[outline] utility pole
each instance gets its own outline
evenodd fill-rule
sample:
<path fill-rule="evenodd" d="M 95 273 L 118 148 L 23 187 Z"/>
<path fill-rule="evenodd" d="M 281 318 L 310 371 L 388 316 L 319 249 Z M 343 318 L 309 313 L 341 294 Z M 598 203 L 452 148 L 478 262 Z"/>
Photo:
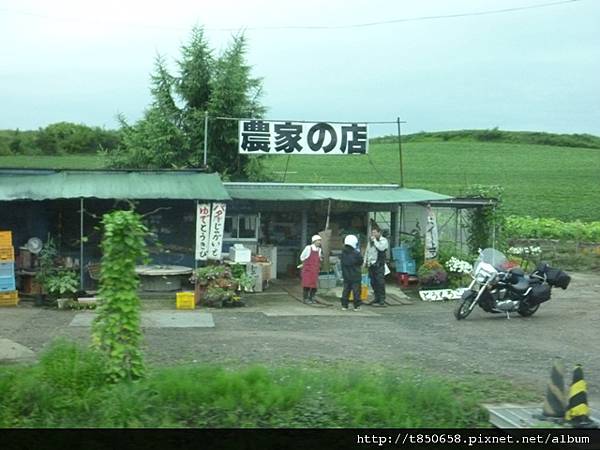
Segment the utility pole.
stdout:
<path fill-rule="evenodd" d="M 207 165 L 207 150 L 208 130 L 208 111 L 205 111 L 204 126 L 204 156 L 203 163 L 205 169 Z"/>
<path fill-rule="evenodd" d="M 401 124 L 400 117 L 397 117 L 397 125 L 398 139 L 399 157 L 400 179 L 400 187 L 404 188 L 403 167 L 403 157 L 402 153 L 401 136 Z"/>

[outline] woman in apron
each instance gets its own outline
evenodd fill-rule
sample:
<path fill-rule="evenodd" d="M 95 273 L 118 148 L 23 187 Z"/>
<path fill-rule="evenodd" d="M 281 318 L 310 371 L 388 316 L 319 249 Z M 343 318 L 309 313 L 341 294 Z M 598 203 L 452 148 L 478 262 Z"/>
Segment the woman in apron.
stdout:
<path fill-rule="evenodd" d="M 320 264 L 322 259 L 321 238 L 319 235 L 313 235 L 311 240 L 312 244 L 306 246 L 300 256 L 300 260 L 302 261 L 302 269 L 301 273 L 303 292 L 303 302 L 311 304 L 316 303 L 314 298 L 317 290 L 319 271 L 320 273 Z"/>

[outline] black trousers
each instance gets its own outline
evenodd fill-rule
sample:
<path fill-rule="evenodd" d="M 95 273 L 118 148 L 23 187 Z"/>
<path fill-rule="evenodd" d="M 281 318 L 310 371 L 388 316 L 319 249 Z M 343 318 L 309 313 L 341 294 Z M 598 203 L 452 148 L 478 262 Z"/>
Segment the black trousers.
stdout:
<path fill-rule="evenodd" d="M 313 300 L 317 290 L 316 288 L 312 288 L 304 287 L 303 290 L 303 300 Z"/>
<path fill-rule="evenodd" d="M 361 305 L 360 295 L 361 281 L 351 282 L 344 281 L 342 295 L 341 300 L 342 306 L 347 308 L 349 304 L 349 295 L 351 291 L 353 295 L 354 309 Z"/>
<path fill-rule="evenodd" d="M 374 293 L 374 303 L 385 304 L 385 269 L 383 265 L 380 266 L 375 264 L 369 267 L 369 274 L 371 285 L 373 289 Z"/>

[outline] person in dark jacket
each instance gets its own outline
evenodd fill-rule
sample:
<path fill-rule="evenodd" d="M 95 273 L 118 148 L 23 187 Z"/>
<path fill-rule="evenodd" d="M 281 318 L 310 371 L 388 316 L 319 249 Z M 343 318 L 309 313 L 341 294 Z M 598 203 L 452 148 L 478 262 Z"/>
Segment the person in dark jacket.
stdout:
<path fill-rule="evenodd" d="M 341 261 L 343 280 L 343 290 L 341 300 L 342 310 L 347 310 L 349 303 L 349 293 L 353 292 L 354 311 L 360 310 L 361 301 L 360 297 L 361 283 L 361 271 L 363 259 L 358 248 L 358 240 L 356 236 L 352 235 L 347 235 L 344 241 L 344 248 L 341 257 Z"/>

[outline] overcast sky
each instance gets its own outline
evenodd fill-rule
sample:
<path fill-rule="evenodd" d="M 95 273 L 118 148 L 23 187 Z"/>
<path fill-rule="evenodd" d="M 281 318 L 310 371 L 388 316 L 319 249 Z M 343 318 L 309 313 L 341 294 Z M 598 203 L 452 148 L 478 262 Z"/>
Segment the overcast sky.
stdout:
<path fill-rule="evenodd" d="M 205 26 L 211 46 L 219 51 L 226 46 L 235 30 L 247 29 L 249 63 L 253 66 L 255 76 L 263 77 L 268 118 L 343 121 L 405 120 L 404 132 L 500 127 L 505 130 L 524 130 L 600 134 L 600 2 L 593 0 L 564 2 L 548 0 L 387 0 L 343 1 L 209 0 L 183 1 L 96 0 L 0 1 L 0 128 L 34 129 L 54 122 L 67 121 L 116 128 L 115 116 L 120 112 L 130 121 L 138 120 L 150 101 L 149 80 L 156 54 L 164 55 L 172 63 L 195 24 Z M 395 125 L 373 127 L 371 135 L 395 133 Z M 347 26 L 386 21 L 394 22 L 370 26 Z M 457 17 L 435 18 L 431 17 L 474 14 Z M 317 30 L 301 27 L 332 27 Z"/>

